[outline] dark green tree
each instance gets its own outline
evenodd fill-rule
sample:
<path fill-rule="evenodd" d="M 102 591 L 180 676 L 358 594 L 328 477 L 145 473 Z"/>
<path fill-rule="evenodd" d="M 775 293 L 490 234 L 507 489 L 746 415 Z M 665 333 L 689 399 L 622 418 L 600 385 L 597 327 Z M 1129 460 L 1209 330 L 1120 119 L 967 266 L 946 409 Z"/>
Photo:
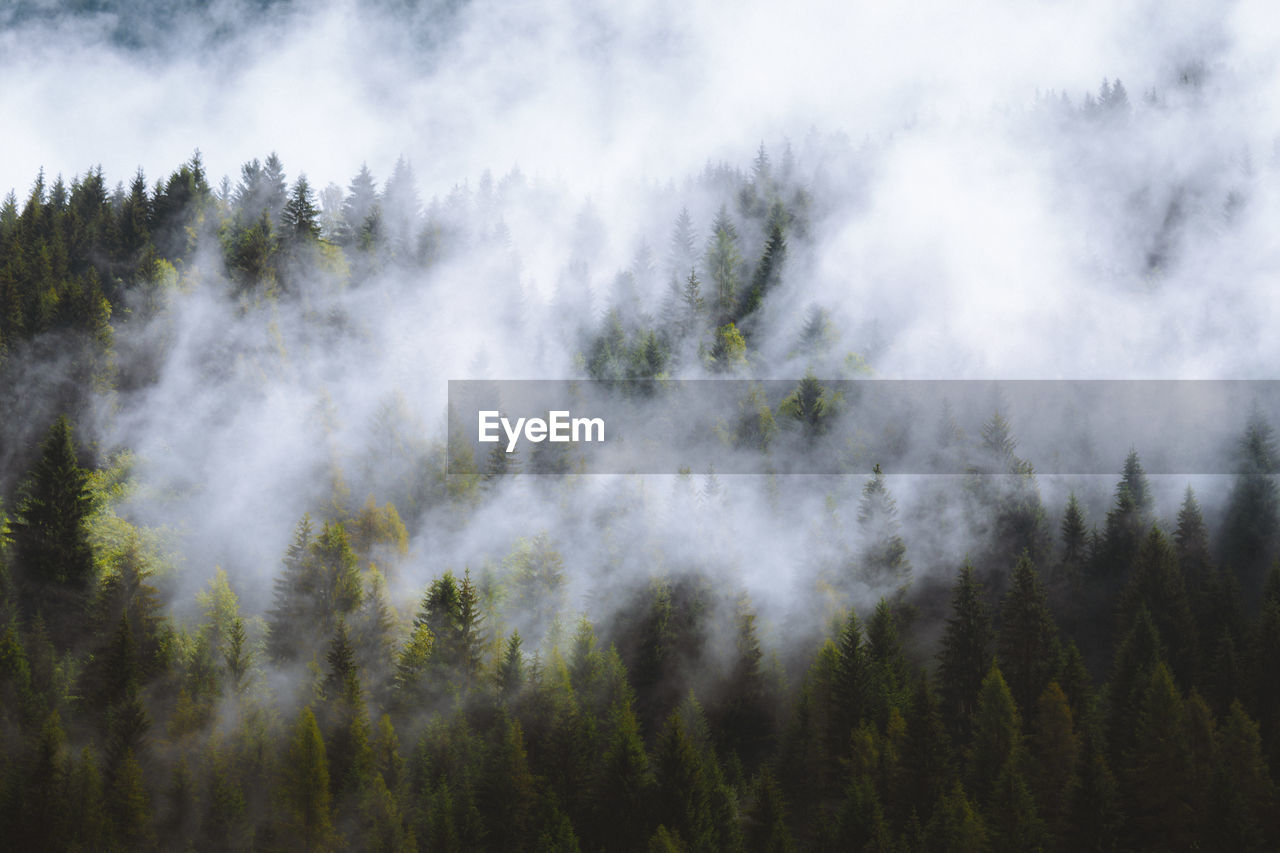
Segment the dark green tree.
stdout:
<path fill-rule="evenodd" d="M 325 746 L 318 723 L 310 708 L 304 708 L 295 724 L 281 769 L 279 796 L 282 809 L 282 820 L 286 831 L 293 833 L 305 852 L 328 849 L 333 839 L 329 769 Z"/>
<path fill-rule="evenodd" d="M 21 490 L 15 518 L 10 523 L 16 574 L 24 592 L 26 614 L 43 613 L 57 642 L 64 644 L 71 639 L 65 630 L 80 617 L 80 610 L 95 579 L 95 566 L 85 524 L 94 507 L 88 484 L 88 473 L 79 463 L 69 421 L 65 416 L 58 418 L 50 428 L 41 446 L 40 455 L 30 470 Z"/>
<path fill-rule="evenodd" d="M 938 658 L 938 681 L 943 718 L 957 744 L 963 746 L 969 742 L 982 683 L 993 662 L 992 644 L 994 637 L 979 583 L 975 579 L 972 567 L 967 561 L 960 571 L 952 596 L 952 615 L 948 618 Z"/>
<path fill-rule="evenodd" d="M 320 238 L 319 210 L 315 202 L 314 193 L 305 175 L 300 175 L 295 182 L 281 215 L 281 225 L 289 245 L 298 246 Z"/>
<path fill-rule="evenodd" d="M 1002 602 L 997 647 L 998 659 L 1020 710 L 1026 718 L 1034 717 L 1037 699 L 1056 675 L 1059 652 L 1057 632 L 1036 572 L 1029 558 L 1024 553 L 1013 570 L 1009 588 Z"/>
<path fill-rule="evenodd" d="M 1280 494 L 1277 490 L 1275 476 L 1280 467 L 1272 428 L 1259 414 L 1253 414 L 1239 445 L 1236 481 L 1228 501 L 1220 538 L 1220 558 L 1222 566 L 1236 573 L 1243 590 L 1248 593 L 1261 587 L 1267 570 L 1280 552 Z"/>

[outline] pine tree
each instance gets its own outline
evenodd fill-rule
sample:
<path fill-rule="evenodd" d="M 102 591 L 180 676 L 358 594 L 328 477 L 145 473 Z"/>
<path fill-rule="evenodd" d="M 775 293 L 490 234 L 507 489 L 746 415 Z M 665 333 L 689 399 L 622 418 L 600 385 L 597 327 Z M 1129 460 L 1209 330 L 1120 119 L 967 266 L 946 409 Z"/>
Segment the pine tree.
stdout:
<path fill-rule="evenodd" d="M 123 847 L 136 849 L 146 845 L 152 837 L 150 797 L 143 780 L 143 772 L 132 750 L 126 751 L 119 766 L 112 775 L 108 787 L 107 807 L 112 835 Z"/>
<path fill-rule="evenodd" d="M 1145 607 L 1139 609 L 1115 654 L 1111 680 L 1106 688 L 1110 714 L 1108 740 L 1112 762 L 1117 767 L 1137 725 L 1148 684 L 1157 667 L 1164 661 L 1163 645 L 1150 615 Z"/>
<path fill-rule="evenodd" d="M 1247 594 L 1260 588 L 1267 569 L 1280 551 L 1280 495 L 1274 478 L 1280 467 L 1276 445 L 1271 426 L 1256 412 L 1250 419 L 1240 443 L 1236 481 L 1227 504 L 1220 540 L 1220 557 L 1222 566 L 1235 572 Z"/>
<path fill-rule="evenodd" d="M 401 156 L 397 161 L 390 177 L 385 184 L 380 205 L 382 224 L 385 229 L 393 258 L 404 265 L 414 260 L 416 231 L 421 207 L 412 166 Z"/>
<path fill-rule="evenodd" d="M 65 767 L 63 757 L 65 737 L 59 715 L 55 710 L 45 721 L 36 739 L 34 752 L 19 772 L 20 787 L 8 781 L 4 806 L 9 839 L 17 849 L 60 850 L 67 834 L 67 803 L 65 795 Z"/>
<path fill-rule="evenodd" d="M 1185 709 L 1168 669 L 1160 662 L 1148 680 L 1126 764 L 1125 780 L 1127 813 L 1136 841 L 1153 849 L 1189 849 L 1192 843 L 1194 814 L 1191 799 L 1194 780 L 1186 734 Z"/>
<path fill-rule="evenodd" d="M 584 834 L 584 838 L 600 843 L 607 839 L 619 849 L 636 849 L 636 843 L 651 824 L 649 820 L 654 808 L 655 782 L 636 718 L 629 705 L 623 704 L 612 711 L 612 732 L 604 754 L 594 832 Z"/>
<path fill-rule="evenodd" d="M 917 681 L 906 716 L 906 734 L 902 749 L 894 789 L 896 795 L 889 801 L 895 804 L 898 817 L 904 820 L 914 811 L 924 824 L 930 820 L 936 803 L 949 789 L 955 774 L 951 759 L 951 749 L 937 700 L 927 680 L 922 678 Z"/>
<path fill-rule="evenodd" d="M 678 279 L 686 269 L 692 271 L 697 259 L 697 236 L 687 207 L 682 207 L 673 228 L 668 255 L 668 274 L 674 279 Z"/>
<path fill-rule="evenodd" d="M 905 703 L 906 698 L 903 694 L 907 668 L 900 641 L 897 617 L 886 599 L 882 597 L 878 601 L 868 625 L 866 649 L 867 654 L 870 716 L 881 725 L 887 724 L 891 711 L 900 709 Z"/>
<path fill-rule="evenodd" d="M 723 688 L 723 694 L 715 715 L 717 737 L 724 755 L 735 755 L 748 767 L 753 767 L 771 751 L 774 727 L 766 681 L 761 665 L 763 655 L 755 626 L 755 615 L 745 601 L 740 601 L 737 616 L 736 654 Z"/>
<path fill-rule="evenodd" d="M 480 667 L 482 650 L 487 642 L 483 627 L 484 615 L 480 607 L 479 594 L 468 568 L 458 591 L 458 631 L 456 637 L 457 660 L 463 675 L 465 685 L 469 688 L 473 683 Z"/>
<path fill-rule="evenodd" d="M 1035 796 L 1039 815 L 1043 818 L 1052 836 L 1061 839 L 1067 831 L 1070 792 L 1077 783 L 1077 764 L 1080 754 L 1080 740 L 1074 729 L 1072 711 L 1066 694 L 1055 680 L 1050 683 L 1039 698 L 1030 744 L 1033 771 L 1030 778 L 1030 786 Z"/>
<path fill-rule="evenodd" d="M 705 303 L 701 291 L 701 283 L 694 268 L 690 267 L 689 274 L 679 296 L 678 329 L 682 335 L 689 335 L 701 331 L 705 321 Z"/>
<path fill-rule="evenodd" d="M 39 457 L 30 470 L 21 490 L 16 516 L 9 524 L 17 573 L 26 593 L 26 611 L 30 616 L 42 611 L 57 641 L 64 643 L 70 640 L 66 630 L 76 621 L 95 574 L 92 551 L 85 526 L 86 521 L 94 507 L 88 484 L 88 473 L 79 465 L 70 423 L 66 417 L 59 417 L 50 428 L 42 444 Z"/>
<path fill-rule="evenodd" d="M 362 163 L 359 171 L 348 186 L 348 192 L 342 204 L 342 218 L 341 241 L 346 245 L 359 244 L 359 239 L 370 216 L 378 203 L 376 183 L 366 164 Z"/>
<path fill-rule="evenodd" d="M 108 842 L 106 837 L 108 817 L 103 782 L 92 751 L 89 747 L 85 747 L 68 774 L 68 799 L 70 818 L 68 846 L 73 849 L 93 850 L 106 848 Z"/>
<path fill-rule="evenodd" d="M 982 853 L 988 849 L 988 832 L 983 820 L 967 796 L 961 783 L 957 781 L 949 793 L 942 798 L 926 831 L 926 849 L 940 853 Z"/>
<path fill-rule="evenodd" d="M 513 631 L 507 642 L 501 662 L 498 668 L 497 678 L 499 695 L 506 701 L 511 701 L 521 689 L 524 681 L 524 661 L 521 649 L 521 638 L 518 631 Z"/>
<path fill-rule="evenodd" d="M 741 278 L 742 261 L 737 230 L 730 218 L 726 207 L 722 206 L 716 216 L 713 225 L 713 232 L 706 252 L 705 267 L 711 280 L 713 291 L 713 307 L 716 325 L 720 327 L 737 320 L 736 310 Z"/>
<path fill-rule="evenodd" d="M 162 673 L 167 666 L 171 632 L 164 617 L 158 591 L 148 581 L 153 574 L 149 560 L 143 552 L 137 534 L 133 533 L 112 561 L 93 606 L 93 623 L 100 638 L 98 657 L 88 674 L 95 693 L 109 703 L 127 686 L 119 674 L 126 665 L 116 656 L 127 654 L 128 681 L 134 686 L 141 686 Z M 116 646 L 116 630 L 125 621 L 129 630 L 129 647 L 127 653 Z"/>
<path fill-rule="evenodd" d="M 787 853 L 796 849 L 787 825 L 787 808 L 778 784 L 767 767 L 756 777 L 753 801 L 743 818 L 745 829 L 746 850 L 752 853 Z"/>
<path fill-rule="evenodd" d="M 273 151 L 268 156 L 262 168 L 262 199 L 265 210 L 274 222 L 279 222 L 288 198 L 288 185 L 283 164 L 277 153 Z"/>
<path fill-rule="evenodd" d="M 980 802 L 989 803 L 996 791 L 996 784 L 1007 767 L 1021 761 L 1023 742 L 1020 716 L 1012 695 L 998 667 L 994 665 L 983 682 L 974 723 L 974 732 L 969 766 L 972 783 L 970 787 L 976 794 Z"/>
<path fill-rule="evenodd" d="M 304 851 L 327 850 L 332 839 L 332 825 L 329 769 L 324 742 L 317 722 L 310 708 L 305 708 L 297 719 L 281 771 L 280 797 L 284 813 L 285 827 L 299 836 Z"/>
<path fill-rule="evenodd" d="M 837 744 L 843 742 L 849 733 L 859 725 L 869 710 L 870 671 L 861 627 L 855 610 L 851 607 L 845 625 L 840 635 L 833 693 L 832 697 L 837 704 L 832 718 L 839 723 L 834 733 Z"/>
<path fill-rule="evenodd" d="M 710 807 L 710 783 L 704 763 L 678 714 L 673 713 L 668 719 L 659 738 L 657 746 L 657 814 L 662 825 L 670 827 L 683 838 L 688 839 L 692 849 L 702 849 L 714 830 Z"/>
<path fill-rule="evenodd" d="M 1130 579 L 1121 599 L 1122 624 L 1130 621 L 1140 607 L 1144 607 L 1153 619 L 1157 632 L 1163 641 L 1171 671 L 1182 684 L 1195 684 L 1197 674 L 1198 648 L 1196 626 L 1175 551 L 1158 527 L 1153 527 L 1136 554 Z"/>
<path fill-rule="evenodd" d="M 1023 715 L 1029 718 L 1034 715 L 1037 699 L 1055 676 L 1059 654 L 1057 632 L 1036 572 L 1025 553 L 1014 568 L 1009 589 L 1002 602 L 1000 628 L 997 640 L 997 652 L 1002 671 L 1007 677 L 1010 688 Z"/>
<path fill-rule="evenodd" d="M 1078 775 L 1069 792 L 1069 807 L 1068 824 L 1061 849 L 1109 853 L 1118 849 L 1118 837 L 1121 824 L 1121 816 L 1118 805 L 1119 797 L 1117 782 L 1107 762 L 1103 739 L 1094 726 L 1086 724 L 1082 726 L 1081 754 Z"/>
<path fill-rule="evenodd" d="M 787 243 L 783 230 L 781 204 L 775 204 L 774 211 L 771 215 L 766 246 L 747 290 L 743 295 L 738 310 L 738 316 L 745 317 L 758 310 L 769 291 L 775 288 L 779 282 L 787 251 Z"/>
<path fill-rule="evenodd" d="M 810 370 L 800 381 L 795 389 L 779 406 L 779 413 L 798 425 L 806 438 L 812 439 L 825 432 L 835 408 L 833 399 Z"/>
<path fill-rule="evenodd" d="M 1116 487 L 1115 501 L 1107 516 L 1098 559 L 1095 569 L 1104 581 L 1113 583 L 1122 579 L 1128 572 L 1142 540 L 1152 521 L 1151 511 L 1152 503 L 1150 488 L 1136 451 L 1131 450 L 1125 461 L 1122 476 Z"/>
<path fill-rule="evenodd" d="M 275 578 L 272 607 L 268 612 L 268 655 L 276 661 L 291 661 L 300 657 L 304 646 L 301 632 L 310 614 L 308 598 L 314 594 L 314 577 L 311 550 L 314 539 L 313 527 L 309 515 L 304 515 L 295 528 L 294 537 L 283 559 L 283 571 Z"/>
<path fill-rule="evenodd" d="M 493 849 L 508 851 L 529 850 L 533 834 L 533 825 L 537 794 L 534 778 L 530 770 L 521 726 L 517 721 L 509 720 L 499 724 L 501 735 L 488 762 L 480 802 L 482 813 L 485 817 L 489 843 Z"/>
<path fill-rule="evenodd" d="M 1071 492 L 1060 529 L 1062 544 L 1059 566 L 1065 580 L 1074 581 L 1079 575 L 1085 564 L 1088 553 L 1088 534 L 1082 510 L 1074 492 Z"/>
<path fill-rule="evenodd" d="M 320 239 L 319 211 L 315 203 L 314 193 L 305 175 L 300 175 L 296 181 L 281 214 L 282 229 L 290 243 L 295 246 Z"/>
<path fill-rule="evenodd" d="M 1176 545 L 1178 559 L 1189 590 L 1199 589 L 1205 582 L 1212 566 L 1208 534 L 1199 503 L 1191 486 L 1188 485 L 1177 518 L 1177 525 L 1174 537 Z"/>
<path fill-rule="evenodd" d="M 1043 850 L 1046 839 L 1045 827 L 1037 812 L 1034 798 L 1017 763 L 1009 762 L 1002 770 L 996 781 L 988 814 L 987 824 L 991 837 L 991 850 L 995 853 L 1019 853 L 1030 850 Z"/>
<path fill-rule="evenodd" d="M 960 571 L 952 596 L 952 616 L 948 618 L 939 656 L 938 678 L 943 717 L 958 745 L 968 744 L 972 729 L 972 721 L 977 709 L 982 682 L 991 667 L 993 635 L 979 585 L 975 579 L 972 567 L 967 561 Z"/>
<path fill-rule="evenodd" d="M 1260 851 L 1274 849 L 1280 825 L 1276 818 L 1280 797 L 1267 769 L 1257 724 L 1248 715 L 1240 703 L 1234 702 L 1228 714 L 1221 733 L 1219 766 L 1214 771 L 1207 838 L 1216 839 L 1219 850 Z"/>
<path fill-rule="evenodd" d="M 863 542 L 860 558 L 860 579 L 873 588 L 881 589 L 887 586 L 896 591 L 909 582 L 911 567 L 906 555 L 906 547 L 899 534 L 896 503 L 888 490 L 880 466 L 876 463 L 870 480 L 864 485 L 858 509 L 857 526 Z"/>

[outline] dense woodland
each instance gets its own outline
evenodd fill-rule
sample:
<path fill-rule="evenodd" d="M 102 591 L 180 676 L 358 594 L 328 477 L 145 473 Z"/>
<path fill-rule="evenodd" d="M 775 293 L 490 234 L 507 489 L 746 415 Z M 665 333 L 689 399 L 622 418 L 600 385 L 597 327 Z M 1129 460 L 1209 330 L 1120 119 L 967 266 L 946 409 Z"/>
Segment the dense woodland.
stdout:
<path fill-rule="evenodd" d="M 142 174 L 112 189 L 99 168 L 68 181 L 44 176 L 0 208 L 0 369 L 9 405 L 0 428 L 6 463 L 0 550 L 0 833 L 15 849 L 653 851 L 1262 851 L 1280 848 L 1280 686 L 1273 674 L 1280 651 L 1280 508 L 1276 488 L 1277 448 L 1269 424 L 1242 411 L 1236 480 L 1223 507 L 1204 512 L 1190 486 L 1175 518 L 1161 518 L 1138 452 L 1125 459 L 1099 523 L 1074 496 L 1059 510 L 1042 502 L 1035 472 L 999 411 L 973 436 L 943 422 L 940 444 L 974 460 L 970 475 L 911 510 L 927 520 L 931 499 L 959 507 L 973 535 L 925 568 L 884 474 L 855 473 L 814 534 L 845 543 L 816 557 L 803 624 L 761 629 L 753 600 L 693 565 L 667 566 L 580 608 L 568 580 L 594 567 L 567 565 L 555 535 L 532 530 L 500 561 L 449 567 L 408 541 L 427 516 L 461 526 L 522 472 L 502 453 L 476 460 L 468 448 L 415 444 L 404 482 L 372 484 L 367 501 L 335 472 L 329 497 L 298 521 L 267 604 L 241 603 L 232 577 L 218 570 L 193 602 L 174 601 L 176 563 L 165 535 L 118 512 L 136 490 L 129 453 L 84 435 L 95 400 L 157 381 L 165 345 L 143 334 L 196 289 L 215 289 L 250 318 L 290 306 L 340 340 L 346 324 L 317 294 L 368 288 L 385 276 L 425 276 L 452 256 L 505 253 L 511 243 L 497 201 L 525 180 L 517 174 L 422 206 L 407 161 L 380 187 L 368 169 L 320 194 L 273 155 L 213 187 L 198 155 L 153 185 Z M 790 151 L 774 160 L 763 146 L 748 170 L 711 166 L 691 184 L 716 203 L 708 223 L 681 211 L 664 251 L 642 244 L 630 266 L 601 287 L 608 303 L 596 314 L 552 309 L 582 376 L 602 379 L 751 374 L 791 255 L 803 253 L 822 192 L 799 179 Z M 749 398 L 725 440 L 764 450 L 779 431 L 838 432 L 840 414 L 812 373 L 779 408 Z M 821 375 L 863 376 L 875 363 L 831 350 L 830 318 L 814 307 L 793 347 Z M 1053 96 L 1040 106 L 1051 121 L 1127 121 L 1129 100 L 1118 81 L 1077 109 Z M 406 603 L 387 592 L 408 559 L 434 579 Z M 574 222 L 571 256 L 587 257 L 602 225 L 588 210 Z M 732 487 L 712 475 L 680 484 L 706 505 Z M 589 287 L 586 263 L 569 262 L 567 303 Z M 571 476 L 542 481 L 547 498 L 578 487 Z M 530 323 L 537 307 L 514 300 L 510 324 Z M 57 364 L 58 377 L 35 380 L 40 363 Z M 522 463 L 555 472 L 555 459 Z"/>

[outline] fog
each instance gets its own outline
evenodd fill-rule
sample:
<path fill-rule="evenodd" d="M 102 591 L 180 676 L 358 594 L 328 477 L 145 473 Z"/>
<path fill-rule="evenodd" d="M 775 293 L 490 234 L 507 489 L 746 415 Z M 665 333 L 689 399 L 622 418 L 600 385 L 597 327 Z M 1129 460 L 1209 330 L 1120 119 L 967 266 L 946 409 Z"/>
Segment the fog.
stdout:
<path fill-rule="evenodd" d="M 100 396 L 83 428 L 102 456 L 131 449 L 140 487 L 119 512 L 168 533 L 185 563 L 173 586 L 180 611 L 221 565 L 253 610 L 261 610 L 298 517 L 395 498 L 412 536 L 391 586 L 406 607 L 440 571 L 498 563 L 519 537 L 547 531 L 569 569 L 573 606 L 607 614 L 609 589 L 649 574 L 698 568 L 744 589 L 777 620 L 811 597 L 809 579 L 857 543 L 847 541 L 867 469 L 832 479 L 723 477 L 718 494 L 701 469 L 688 476 L 514 478 L 466 511 L 426 498 L 400 505 L 435 475 L 408 462 L 442 457 L 447 379 L 580 378 L 582 350 L 615 299 L 615 278 L 647 243 L 658 271 L 638 295 L 641 308 L 657 314 L 667 291 L 669 236 L 680 209 L 689 209 L 702 251 L 718 207 L 735 199 L 698 176 L 721 163 L 747 174 L 762 143 L 777 169 L 787 156 L 812 200 L 806 238 L 792 236 L 782 281 L 766 300 L 747 378 L 848 377 L 849 356 L 861 356 L 880 379 L 1273 378 L 1280 346 L 1268 323 L 1280 310 L 1273 274 L 1280 257 L 1280 78 L 1276 66 L 1277 19 L 1266 3 L 920 3 L 904 8 L 830 2 L 714 4 L 546 2 L 260 4 L 227 0 L 182 13 L 126 42 L 119 30 L 135 11 L 74 14 L 37 2 L 0 15 L 0 185 L 23 197 L 37 172 L 71 177 L 101 164 L 110 187 L 142 168 L 152 184 L 199 149 L 212 185 L 250 159 L 278 151 L 290 177 L 344 187 L 364 162 L 382 187 L 401 155 L 412 164 L 425 214 L 460 236 L 426 272 L 388 270 L 352 286 L 319 278 L 296 300 L 230 299 L 221 260 L 211 249 L 182 271 L 183 286 L 156 320 L 128 325 L 119 346 L 160 355 L 152 382 Z M 918 481 L 890 477 L 917 573 L 949 571 L 980 544 L 961 519 L 920 517 Z M 1115 477 L 1082 481 L 1040 480 L 1052 530 L 1072 487 L 1089 496 L 1091 525 L 1101 522 Z M 796 356 L 794 342 L 814 304 L 828 310 L 835 340 L 821 356 Z M 1104 82 L 1124 81 L 1127 107 L 1081 114 Z M 738 221 L 750 266 L 765 242 L 760 223 Z M 1186 477 L 1160 483 L 1160 515 L 1174 514 Z M 675 367 L 681 379 L 707 375 L 695 356 Z M 855 589 L 855 601 L 869 602 L 884 589 Z M 1203 479 L 1210 500 L 1226 486 Z"/>

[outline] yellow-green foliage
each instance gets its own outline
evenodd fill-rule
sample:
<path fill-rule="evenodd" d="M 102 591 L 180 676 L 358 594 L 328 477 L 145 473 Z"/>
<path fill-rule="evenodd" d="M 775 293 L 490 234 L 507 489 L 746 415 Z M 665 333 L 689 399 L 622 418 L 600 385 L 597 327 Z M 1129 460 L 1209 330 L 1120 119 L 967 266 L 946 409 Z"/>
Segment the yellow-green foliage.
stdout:
<path fill-rule="evenodd" d="M 389 501 L 379 508 L 373 496 L 369 494 L 363 508 L 345 525 L 350 534 L 353 549 L 366 558 L 372 558 L 374 551 L 380 546 L 400 557 L 404 557 L 408 552 L 408 537 L 407 530 L 394 504 Z"/>
<path fill-rule="evenodd" d="M 123 555 L 135 548 L 146 563 L 156 575 L 163 576 L 175 568 L 178 559 L 164 528 L 137 527 L 117 514 L 116 507 L 136 493 L 137 488 L 131 476 L 134 463 L 134 455 L 126 451 L 113 456 L 103 467 L 89 471 L 89 486 L 95 509 L 86 521 L 86 532 L 94 553 L 95 565 L 100 578 L 108 576 Z"/>

